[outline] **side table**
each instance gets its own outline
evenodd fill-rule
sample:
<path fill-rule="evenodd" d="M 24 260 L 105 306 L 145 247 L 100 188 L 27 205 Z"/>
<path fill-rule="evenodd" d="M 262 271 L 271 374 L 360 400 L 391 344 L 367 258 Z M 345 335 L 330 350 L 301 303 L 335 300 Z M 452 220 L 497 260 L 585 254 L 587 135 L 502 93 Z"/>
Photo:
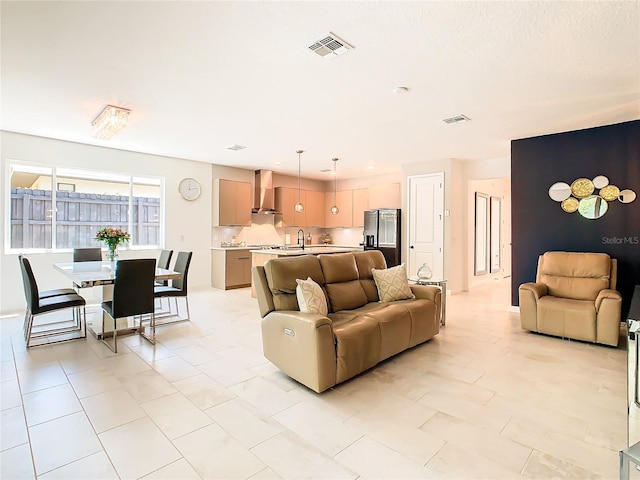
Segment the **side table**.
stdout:
<path fill-rule="evenodd" d="M 430 280 L 420 279 L 416 277 L 410 277 L 409 280 L 413 283 L 419 285 L 423 285 L 436 286 L 440 288 L 441 292 L 441 310 L 440 325 L 445 327 L 446 323 L 446 289 L 447 281 L 446 279 L 440 280 Z"/>
<path fill-rule="evenodd" d="M 630 480 L 630 473 L 629 462 L 633 462 L 636 466 L 636 468 L 640 467 L 640 441 L 632 446 L 624 450 L 619 452 L 620 468 L 619 472 L 619 476 L 620 480 Z"/>

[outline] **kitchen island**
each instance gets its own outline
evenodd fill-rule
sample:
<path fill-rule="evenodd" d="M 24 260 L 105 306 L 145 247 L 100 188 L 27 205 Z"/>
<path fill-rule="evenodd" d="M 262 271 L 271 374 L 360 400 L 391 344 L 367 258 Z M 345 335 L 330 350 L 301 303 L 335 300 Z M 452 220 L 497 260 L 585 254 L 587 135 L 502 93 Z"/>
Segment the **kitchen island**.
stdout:
<path fill-rule="evenodd" d="M 328 245 L 308 245 L 303 249 L 296 246 L 279 247 L 275 248 L 250 250 L 252 259 L 251 266 L 261 266 L 265 264 L 268 259 L 275 258 L 293 256 L 326 254 L 341 253 L 357 251 L 362 251 L 363 247 Z M 255 299 L 256 295 L 255 288 L 251 278 L 251 294 Z"/>

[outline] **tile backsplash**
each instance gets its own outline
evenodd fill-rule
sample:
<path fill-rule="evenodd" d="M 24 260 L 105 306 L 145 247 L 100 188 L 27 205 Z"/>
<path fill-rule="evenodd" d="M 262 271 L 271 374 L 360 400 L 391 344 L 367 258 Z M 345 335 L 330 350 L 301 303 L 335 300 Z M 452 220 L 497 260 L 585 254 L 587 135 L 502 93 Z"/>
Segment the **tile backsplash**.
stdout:
<path fill-rule="evenodd" d="M 290 244 L 296 244 L 298 227 L 274 228 L 274 215 L 252 215 L 252 226 L 221 226 L 212 227 L 211 246 L 220 246 L 220 242 L 235 242 L 239 243 L 243 241 L 248 245 L 277 245 L 284 244 L 288 233 Z M 358 246 L 363 240 L 362 228 L 335 228 L 331 229 L 314 227 L 303 228 L 306 237 L 310 232 L 312 236 L 312 244 L 321 244 L 325 234 L 330 234 L 333 245 Z"/>

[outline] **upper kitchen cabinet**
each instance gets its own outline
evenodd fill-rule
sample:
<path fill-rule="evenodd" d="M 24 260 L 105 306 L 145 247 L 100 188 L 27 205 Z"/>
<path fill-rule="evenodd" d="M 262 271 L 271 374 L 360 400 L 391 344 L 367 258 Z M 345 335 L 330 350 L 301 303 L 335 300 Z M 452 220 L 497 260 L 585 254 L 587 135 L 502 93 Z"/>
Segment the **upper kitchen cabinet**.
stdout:
<path fill-rule="evenodd" d="M 352 227 L 364 227 L 364 212 L 370 209 L 369 204 L 369 190 L 365 188 L 353 190 L 353 198 L 352 196 L 353 207 L 352 212 L 353 210 Z"/>
<path fill-rule="evenodd" d="M 307 190 L 301 190 L 298 198 L 298 188 L 284 187 L 275 187 L 275 209 L 282 214 L 279 219 L 276 226 L 281 227 L 297 226 L 295 227 L 311 227 L 309 226 L 321 227 L 325 227 L 325 214 L 324 210 L 325 202 L 323 192 Z M 304 211 L 299 213 L 295 211 L 295 205 L 299 198 L 304 207 Z"/>
<path fill-rule="evenodd" d="M 325 192 L 325 223 L 327 228 L 335 228 L 340 227 L 351 228 L 353 225 L 353 190 L 337 191 L 335 202 L 339 209 L 339 213 L 336 215 L 331 214 L 330 210 L 334 203 L 334 192 Z"/>
<path fill-rule="evenodd" d="M 234 226 L 234 225 L 247 226 L 251 226 L 252 192 L 252 187 L 251 183 L 222 179 L 215 179 L 213 187 L 212 226 Z"/>
<path fill-rule="evenodd" d="M 275 209 L 281 213 L 276 226 L 280 227 L 297 226 L 302 227 L 306 226 L 307 211 L 306 196 L 306 191 L 301 190 L 299 195 L 297 188 L 283 187 L 275 187 Z M 295 211 L 295 205 L 298 201 L 298 197 L 305 208 L 301 213 Z"/>
<path fill-rule="evenodd" d="M 306 213 L 306 226 L 311 227 L 324 227 L 326 223 L 325 202 L 325 196 L 324 192 L 312 191 L 308 190 L 306 193 L 306 199 L 304 205 Z"/>
<path fill-rule="evenodd" d="M 381 184 L 369 186 L 368 191 L 368 204 L 368 210 L 383 208 L 401 208 L 400 183 L 391 183 L 389 184 Z"/>

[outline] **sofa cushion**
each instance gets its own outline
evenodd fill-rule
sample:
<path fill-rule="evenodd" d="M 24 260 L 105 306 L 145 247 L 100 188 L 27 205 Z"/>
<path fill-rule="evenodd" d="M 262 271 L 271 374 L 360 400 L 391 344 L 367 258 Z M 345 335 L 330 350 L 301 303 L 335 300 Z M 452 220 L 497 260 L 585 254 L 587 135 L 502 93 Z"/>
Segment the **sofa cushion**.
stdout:
<path fill-rule="evenodd" d="M 406 265 L 402 264 L 397 266 L 382 270 L 372 269 L 372 273 L 378 290 L 378 295 L 381 302 L 390 302 L 414 297 L 409 286 L 406 271 Z"/>
<path fill-rule="evenodd" d="M 300 311 L 304 313 L 318 313 L 326 316 L 328 313 L 327 303 L 325 295 L 321 287 L 309 277 L 305 280 L 297 279 L 296 295 Z"/>
<path fill-rule="evenodd" d="M 354 255 L 361 284 L 369 302 L 378 302 L 379 300 L 378 291 L 373 277 L 372 270 L 374 268 L 381 270 L 387 267 L 385 259 L 381 251 L 375 250 L 370 250 L 366 251 L 353 253 Z"/>
<path fill-rule="evenodd" d="M 361 307 L 367 304 L 367 297 L 359 281 L 354 279 L 353 281 L 330 284 L 325 284 L 325 287 L 330 306 L 329 311 L 332 312 L 357 308 Z"/>
<path fill-rule="evenodd" d="M 537 323 L 538 331 L 548 334 L 562 337 L 573 338 L 578 340 L 591 341 L 596 341 L 596 313 L 593 301 L 579 300 L 555 297 L 547 295 L 543 297 L 538 301 L 537 308 Z"/>
<path fill-rule="evenodd" d="M 350 321 L 332 325 L 335 340 L 336 356 L 336 383 L 346 380 L 376 365 L 380 361 L 381 334 L 378 322 L 365 315 L 360 315 Z"/>
<path fill-rule="evenodd" d="M 408 347 L 412 347 L 426 341 L 439 333 L 439 323 L 436 304 L 432 301 L 427 299 L 421 299 L 418 298 L 399 301 L 393 304 L 406 308 L 411 318 L 411 335 Z"/>
<path fill-rule="evenodd" d="M 296 257 L 280 258 L 267 261 L 264 266 L 264 270 L 269 288 L 273 296 L 273 302 L 276 310 L 299 310 L 299 308 L 296 296 L 297 279 L 310 278 L 320 285 L 324 284 L 324 277 L 317 257 L 312 255 L 305 255 Z"/>
<path fill-rule="evenodd" d="M 379 361 L 386 359 L 408 348 L 409 346 L 411 334 L 411 316 L 406 308 L 402 305 L 394 303 L 385 303 L 383 308 L 369 312 L 365 315 L 379 325 L 381 338 L 380 352 Z"/>
<path fill-rule="evenodd" d="M 611 260 L 608 254 L 599 253 L 551 252 L 547 252 L 542 255 L 539 264 L 537 282 L 546 284 L 548 288 L 548 294 L 557 297 L 581 300 L 595 300 L 600 290 L 609 288 L 611 271 Z"/>
<path fill-rule="evenodd" d="M 329 311 L 333 312 L 361 307 L 368 303 L 367 296 L 360 282 L 357 267 L 353 253 L 346 253 L 342 254 L 322 254 L 317 256 L 320 264 L 325 282 L 324 285 L 329 302 Z"/>

